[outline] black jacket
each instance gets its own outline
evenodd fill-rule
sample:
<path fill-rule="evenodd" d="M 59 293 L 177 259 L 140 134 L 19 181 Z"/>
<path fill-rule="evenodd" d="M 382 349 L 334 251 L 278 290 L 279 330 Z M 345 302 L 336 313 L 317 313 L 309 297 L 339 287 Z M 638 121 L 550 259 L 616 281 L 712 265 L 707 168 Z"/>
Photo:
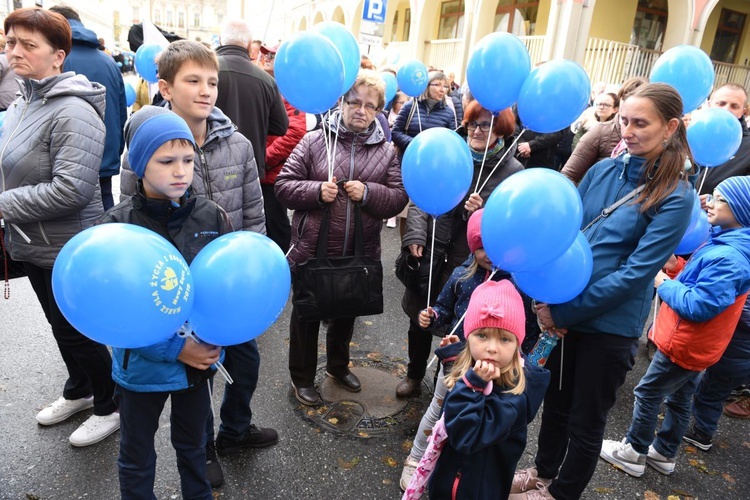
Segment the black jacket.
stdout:
<path fill-rule="evenodd" d="M 239 132 L 252 142 L 260 179 L 265 178 L 265 165 L 266 143 L 268 135 L 283 136 L 287 131 L 289 121 L 283 101 L 275 81 L 271 76 L 252 62 L 246 49 L 239 46 L 227 45 L 218 48 L 216 52 L 219 57 L 220 65 L 218 88 L 218 97 L 215 105 L 225 113 L 238 128 Z"/>
<path fill-rule="evenodd" d="M 706 177 L 699 194 L 711 194 L 719 183 L 730 177 L 739 176 L 750 175 L 750 133 L 743 118 L 739 119 L 742 129 L 742 141 L 736 154 L 729 160 L 722 164 L 712 168 L 708 168 L 708 172 L 705 173 Z M 701 173 L 701 176 L 705 174 Z"/>

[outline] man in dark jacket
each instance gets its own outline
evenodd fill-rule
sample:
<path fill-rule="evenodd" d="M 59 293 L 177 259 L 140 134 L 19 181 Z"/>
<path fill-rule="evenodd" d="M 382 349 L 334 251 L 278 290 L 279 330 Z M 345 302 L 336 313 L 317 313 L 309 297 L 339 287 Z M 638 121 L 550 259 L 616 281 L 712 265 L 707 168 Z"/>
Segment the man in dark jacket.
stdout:
<path fill-rule="evenodd" d="M 222 30 L 221 37 L 221 46 L 216 50 L 220 64 L 217 106 L 237 125 L 239 131 L 252 142 L 260 179 L 265 177 L 265 157 L 267 135 L 281 136 L 286 133 L 289 121 L 279 90 L 273 78 L 252 62 L 248 51 L 252 42 L 252 37 L 248 24 L 241 20 L 227 22 Z"/>
<path fill-rule="evenodd" d="M 124 83 L 119 69 L 111 57 L 98 49 L 100 45 L 96 33 L 84 27 L 78 14 L 74 9 L 58 4 L 48 10 L 62 15 L 67 19 L 72 31 L 72 46 L 70 54 L 65 58 L 63 70 L 85 75 L 90 81 L 99 83 L 106 87 L 106 106 L 104 120 L 106 135 L 104 151 L 99 174 L 103 206 L 105 211 L 114 205 L 112 190 L 112 176 L 120 174 L 120 158 L 124 149 L 123 128 L 127 118 L 127 110 Z"/>

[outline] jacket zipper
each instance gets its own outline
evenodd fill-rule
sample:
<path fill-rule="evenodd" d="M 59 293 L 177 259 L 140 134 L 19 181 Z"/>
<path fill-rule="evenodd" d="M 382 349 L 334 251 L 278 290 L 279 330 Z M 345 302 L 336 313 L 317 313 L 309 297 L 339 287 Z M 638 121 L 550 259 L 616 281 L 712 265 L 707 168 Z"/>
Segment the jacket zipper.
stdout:
<path fill-rule="evenodd" d="M 8 138 L 0 154 L 0 180 L 2 183 L 2 189 L 0 192 L 5 192 L 5 176 L 3 171 L 2 173 L 2 164 L 7 147 L 20 126 L 27 111 L 30 106 L 31 100 L 24 99 L 25 104 L 20 118 L 15 128 Z M 9 226 L 14 228 L 23 238 L 27 244 L 32 243 L 30 239 L 16 224 L 8 222 Z M 12 244 L 12 231 L 8 231 L 8 241 Z"/>
<path fill-rule="evenodd" d="M 204 179 L 204 183 L 206 187 L 206 194 L 207 198 L 213 201 L 213 195 L 211 185 L 210 176 L 203 150 L 202 148 L 198 148 L 199 155 L 201 160 L 201 169 L 203 173 Z"/>
<path fill-rule="evenodd" d="M 457 472 L 457 473 L 453 483 L 452 491 L 451 492 L 451 496 L 452 500 L 456 500 L 457 498 L 457 493 L 460 482 L 461 476 L 461 471 Z"/>
<path fill-rule="evenodd" d="M 348 247 L 348 243 L 350 223 L 350 212 L 351 200 L 347 195 L 346 214 L 346 219 L 344 244 L 342 250 L 342 256 L 346 256 L 346 250 Z M 353 180 L 354 170 L 354 155 L 358 134 L 355 134 L 352 144 L 350 155 L 350 164 L 349 181 Z"/>

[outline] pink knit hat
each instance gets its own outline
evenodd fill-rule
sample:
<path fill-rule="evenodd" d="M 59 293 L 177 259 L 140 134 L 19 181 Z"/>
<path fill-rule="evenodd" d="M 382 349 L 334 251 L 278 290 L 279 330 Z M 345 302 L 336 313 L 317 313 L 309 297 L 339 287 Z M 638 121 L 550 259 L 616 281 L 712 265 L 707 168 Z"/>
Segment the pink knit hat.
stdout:
<path fill-rule="evenodd" d="M 517 336 L 519 347 L 525 338 L 525 312 L 522 298 L 511 282 L 507 280 L 495 281 L 490 280 L 479 285 L 472 294 L 468 306 L 464 323 L 464 332 L 468 332 L 467 337 L 475 331 L 481 328 L 500 328 L 508 331 Z"/>
<path fill-rule="evenodd" d="M 483 209 L 479 209 L 470 216 L 467 226 L 467 236 L 468 246 L 472 254 L 478 249 L 483 248 L 483 244 L 481 234 L 481 225 Z"/>

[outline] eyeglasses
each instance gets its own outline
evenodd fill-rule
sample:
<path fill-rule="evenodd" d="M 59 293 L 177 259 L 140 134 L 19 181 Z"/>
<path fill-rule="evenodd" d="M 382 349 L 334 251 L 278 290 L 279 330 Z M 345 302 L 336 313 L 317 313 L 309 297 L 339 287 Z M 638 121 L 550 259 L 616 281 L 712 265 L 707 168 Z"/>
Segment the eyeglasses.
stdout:
<path fill-rule="evenodd" d="M 722 198 L 717 197 L 719 196 L 708 194 L 706 200 L 706 204 L 709 205 L 713 205 L 721 203 L 727 203 L 727 201 Z"/>
<path fill-rule="evenodd" d="M 467 122 L 466 125 L 466 129 L 470 132 L 472 132 L 478 128 L 479 128 L 481 132 L 485 132 L 485 133 L 490 131 L 491 123 L 489 122 L 484 122 L 480 123 L 474 122 Z"/>
<path fill-rule="evenodd" d="M 441 87 L 446 91 L 450 89 L 450 87 L 439 83 L 432 83 L 428 85 L 431 87 Z"/>
<path fill-rule="evenodd" d="M 353 108 L 358 109 L 364 108 L 366 112 L 371 113 L 377 112 L 378 107 L 370 103 L 363 104 L 362 102 L 358 101 L 345 101 L 347 105 Z"/>
<path fill-rule="evenodd" d="M 599 103 L 595 103 L 595 106 L 598 107 L 606 108 L 610 108 L 614 107 L 613 105 L 608 103 L 601 102 Z"/>
<path fill-rule="evenodd" d="M 268 54 L 264 54 L 263 57 L 266 61 L 271 61 L 275 59 L 276 55 L 277 54 L 271 53 L 266 53 Z"/>

